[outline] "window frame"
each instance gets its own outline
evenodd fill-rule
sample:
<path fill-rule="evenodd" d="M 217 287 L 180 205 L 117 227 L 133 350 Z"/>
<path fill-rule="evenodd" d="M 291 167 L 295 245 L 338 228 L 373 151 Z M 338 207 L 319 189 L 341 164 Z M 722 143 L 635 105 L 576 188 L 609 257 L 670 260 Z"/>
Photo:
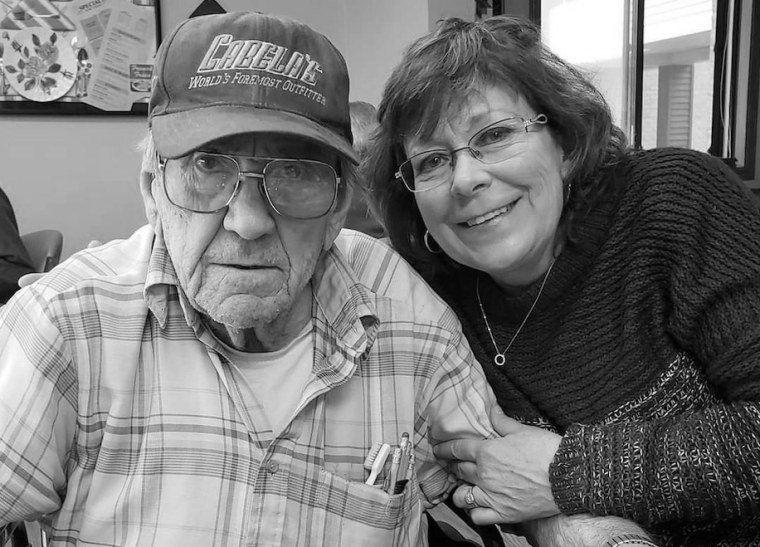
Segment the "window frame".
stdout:
<path fill-rule="evenodd" d="M 741 120 L 737 119 L 737 108 L 738 82 L 740 75 L 739 56 L 726 57 L 722 54 L 730 44 L 732 51 L 739 51 L 741 38 L 741 22 L 742 0 L 717 0 L 715 59 L 725 59 L 724 63 L 715 62 L 712 122 L 712 139 L 710 154 L 720 157 L 736 171 L 743 180 L 755 180 L 756 172 L 755 166 L 757 145 L 758 96 L 760 92 L 760 24 L 760 2 L 751 2 L 750 34 L 748 41 L 747 101 L 745 119 Z M 734 150 L 736 146 L 737 129 L 741 129 L 745 132 L 744 163 L 737 167 L 737 157 L 727 156 L 723 152 L 726 147 L 725 138 L 726 128 L 722 113 L 728 109 L 729 150 Z M 749 131 L 752 127 L 756 128 L 754 132 Z"/>

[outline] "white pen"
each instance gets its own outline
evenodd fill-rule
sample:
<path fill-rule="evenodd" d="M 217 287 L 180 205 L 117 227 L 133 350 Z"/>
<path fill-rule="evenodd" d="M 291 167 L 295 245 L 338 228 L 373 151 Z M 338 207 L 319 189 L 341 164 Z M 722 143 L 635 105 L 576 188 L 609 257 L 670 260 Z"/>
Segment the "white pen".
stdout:
<path fill-rule="evenodd" d="M 401 437 L 399 446 L 402 452 L 399 467 L 399 471 L 398 475 L 397 480 L 402 480 L 405 478 L 406 470 L 408 463 L 408 459 L 410 452 L 409 448 L 410 444 L 409 435 L 407 432 L 404 432 Z"/>
<path fill-rule="evenodd" d="M 388 487 L 387 492 L 392 494 L 395 488 L 395 485 L 397 480 L 401 457 L 402 453 L 402 449 L 398 446 L 394 448 L 393 453 Z"/>

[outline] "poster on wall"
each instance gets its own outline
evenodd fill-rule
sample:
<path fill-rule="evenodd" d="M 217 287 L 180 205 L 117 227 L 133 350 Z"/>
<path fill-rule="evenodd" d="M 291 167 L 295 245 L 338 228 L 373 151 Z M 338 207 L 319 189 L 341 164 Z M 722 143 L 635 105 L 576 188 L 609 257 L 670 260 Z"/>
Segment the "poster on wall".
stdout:
<path fill-rule="evenodd" d="M 152 64 L 160 38 L 160 23 L 159 0 L 0 0 L 0 114 L 146 114 L 152 76 Z"/>

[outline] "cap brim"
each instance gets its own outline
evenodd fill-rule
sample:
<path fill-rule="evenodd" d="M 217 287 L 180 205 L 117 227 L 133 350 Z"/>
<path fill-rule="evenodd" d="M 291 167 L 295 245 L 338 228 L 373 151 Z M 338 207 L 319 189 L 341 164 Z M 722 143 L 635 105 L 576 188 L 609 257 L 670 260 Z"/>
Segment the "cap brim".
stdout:
<path fill-rule="evenodd" d="M 183 112 L 158 115 L 151 120 L 151 130 L 156 149 L 162 157 L 170 159 L 184 156 L 209 142 L 232 135 L 255 132 L 293 135 L 320 143 L 334 150 L 354 163 L 359 164 L 358 157 L 349 141 L 335 132 L 307 118 L 290 112 L 231 105 L 217 105 Z"/>

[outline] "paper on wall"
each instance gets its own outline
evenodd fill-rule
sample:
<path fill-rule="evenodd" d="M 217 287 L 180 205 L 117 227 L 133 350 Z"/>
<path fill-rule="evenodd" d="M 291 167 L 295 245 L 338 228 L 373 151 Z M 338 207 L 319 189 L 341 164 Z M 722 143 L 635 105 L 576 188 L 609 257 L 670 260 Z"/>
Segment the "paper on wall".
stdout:
<path fill-rule="evenodd" d="M 150 69 L 152 58 L 145 59 L 145 51 L 155 51 L 155 43 L 151 46 L 150 42 L 154 40 L 152 30 L 152 12 L 127 0 L 76 0 L 72 8 L 79 17 L 82 29 L 93 47 L 91 51 L 96 52 L 85 96 L 80 101 L 106 111 L 129 111 L 133 103 L 148 96 L 150 89 Z"/>

